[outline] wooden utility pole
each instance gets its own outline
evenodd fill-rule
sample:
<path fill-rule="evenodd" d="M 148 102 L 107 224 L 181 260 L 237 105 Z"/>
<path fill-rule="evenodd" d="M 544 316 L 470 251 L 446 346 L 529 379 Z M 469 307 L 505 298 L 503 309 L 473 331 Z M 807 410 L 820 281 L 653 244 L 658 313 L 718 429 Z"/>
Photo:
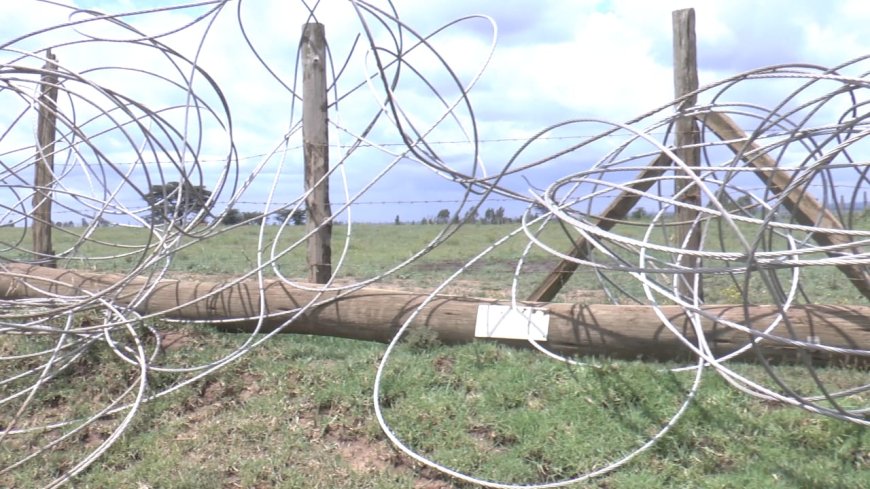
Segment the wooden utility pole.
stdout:
<path fill-rule="evenodd" d="M 49 49 L 46 54 L 47 60 L 43 68 L 44 72 L 41 77 L 40 95 L 38 101 L 37 144 L 31 217 L 32 221 L 33 255 L 38 262 L 46 266 L 56 267 L 56 259 L 52 244 L 52 199 L 51 190 L 54 185 L 53 165 L 55 148 L 58 83 L 56 58 Z"/>
<path fill-rule="evenodd" d="M 677 108 L 678 112 L 687 111 L 697 103 L 697 96 L 693 94 L 698 88 L 697 58 L 694 9 L 675 10 L 672 14 L 673 30 L 674 83 L 676 98 L 686 97 Z M 693 117 L 678 117 L 675 126 L 675 153 L 688 167 L 697 168 L 700 162 L 700 135 L 697 123 Z M 686 250 L 699 250 L 701 246 L 701 235 L 700 228 L 695 222 L 699 212 L 679 206 L 676 211 L 677 229 L 676 242 Z M 683 203 L 697 206 L 701 204 L 700 187 L 682 178 L 675 179 L 675 194 L 678 194 L 677 200 Z M 697 289 L 698 297 L 703 300 L 702 275 L 694 273 L 683 273 L 678 278 L 678 292 L 686 298 L 692 297 Z M 680 265 L 693 269 L 698 268 L 700 261 L 698 257 L 683 255 L 679 261 Z M 680 170 L 676 170 L 678 177 L 682 176 Z"/>
<path fill-rule="evenodd" d="M 308 23 L 304 26 L 301 41 L 301 47 L 303 70 L 303 117 L 304 175 L 308 218 L 306 225 L 306 232 L 311 233 L 307 243 L 307 258 L 310 282 L 320 284 L 326 283 L 331 276 L 331 236 L 332 232 L 331 213 L 329 198 L 329 181 L 326 59 L 326 43 L 324 25 L 317 23 Z"/>
<path fill-rule="evenodd" d="M 396 332 L 427 299 L 427 295 L 394 290 L 363 289 L 351 292 L 315 292 L 298 289 L 276 280 L 264 282 L 262 289 L 256 279 L 233 283 L 183 281 L 166 279 L 153 283 L 146 277 L 127 278 L 123 275 L 62 270 L 21 264 L 7 264 L 0 266 L 0 300 L 11 300 L 62 296 L 81 297 L 103 295 L 117 305 L 131 305 L 139 314 L 194 321 L 239 320 L 219 325 L 223 331 L 253 331 L 261 314 L 265 315 L 260 332 L 270 331 L 284 324 L 299 309 L 316 301 L 306 312 L 284 328 L 283 332 L 340 337 L 370 341 L 389 342 Z M 666 360 L 691 357 L 690 350 L 665 328 L 653 307 L 644 305 L 539 304 L 534 304 L 548 315 L 548 332 L 543 346 L 566 353 L 589 354 L 635 359 L 639 357 Z M 810 341 L 828 346 L 867 351 L 870 347 L 870 306 L 803 305 L 791 307 L 785 315 L 789 326 L 780 324 L 773 334 L 806 342 Z M 451 296 L 439 296 L 426 304 L 410 322 L 410 328 L 429 328 L 443 343 L 452 344 L 476 341 L 475 324 L 481 306 L 509 305 L 509 301 Z M 711 317 L 729 321 L 758 330 L 765 330 L 779 314 L 779 308 L 771 305 L 703 305 L 702 310 Z M 710 347 L 716 356 L 729 353 L 744 345 L 753 336 L 710 319 L 701 319 L 701 325 Z M 762 343 L 765 358 L 797 359 L 797 347 L 767 340 Z M 659 309 L 675 325 L 684 325 L 690 320 L 681 306 L 667 305 Z M 867 354 L 811 355 L 819 360 L 850 361 L 863 365 L 870 364 Z M 528 347 L 530 343 L 520 340 L 498 340 L 515 345 Z M 682 331 L 691 341 L 695 341 L 692 327 Z M 757 360 L 756 356 L 750 353 L 740 357 L 749 361 Z"/>

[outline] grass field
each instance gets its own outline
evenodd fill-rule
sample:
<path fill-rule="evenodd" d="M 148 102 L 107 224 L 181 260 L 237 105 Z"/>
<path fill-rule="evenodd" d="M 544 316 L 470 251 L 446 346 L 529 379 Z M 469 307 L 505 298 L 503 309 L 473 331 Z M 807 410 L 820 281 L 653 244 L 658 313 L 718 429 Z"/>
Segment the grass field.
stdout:
<path fill-rule="evenodd" d="M 418 464 L 394 450 L 377 425 L 371 404 L 372 384 L 384 346 L 347 340 L 287 335 L 271 339 L 242 358 L 187 388 L 145 404 L 119 441 L 89 469 L 75 479 L 73 487 L 194 488 L 472 488 Z M 532 353 L 485 343 L 448 347 L 421 336 L 401 343 L 386 371 L 383 387 L 384 414 L 399 438 L 421 453 L 452 468 L 483 478 L 518 484 L 553 482 L 601 467 L 639 446 L 663 426 L 685 398 L 693 374 L 671 372 L 668 364 L 597 359 L 597 367 L 571 367 Z M 620 488 L 702 487 L 861 488 L 870 486 L 870 429 L 747 397 L 710 372 L 683 420 L 654 447 L 612 474 L 591 480 L 581 487 Z M 120 394 L 138 373 L 99 342 L 37 395 L 28 418 L 41 423 L 87 416 Z M 374 276 L 412 256 L 438 232 L 438 226 L 355 225 L 343 279 L 362 279 Z M 512 226 L 468 226 L 424 258 L 395 273 L 380 285 L 429 290 L 485 247 L 510 231 Z M 256 264 L 257 228 L 237 229 L 183 248 L 171 261 L 172 274 L 235 276 Z M 121 416 L 102 420 L 24 466 L 0 476 L 0 487 L 37 487 L 51 480 L 101 443 L 120 422 Z M 173 334 L 157 364 L 186 367 L 208 363 L 240 346 L 246 336 L 216 333 L 205 326 L 154 324 Z M 515 238 L 459 278 L 449 291 L 491 297 L 507 297 L 516 259 L 526 242 Z M 145 257 L 143 230 L 108 228 L 96 230 L 96 241 L 130 244 L 128 257 L 97 260 L 116 251 L 93 241 L 74 250 L 65 266 L 124 272 Z M 805 271 L 807 292 L 817 302 L 865 304 L 833 268 Z M 56 436 L 57 432 L 7 437 L 0 442 L 0 468 Z M 604 299 L 593 273 L 581 269 L 557 300 L 597 302 Z M 870 380 L 867 370 L 820 367 L 816 372 L 829 388 L 862 385 Z M 522 276 L 521 296 L 531 290 L 555 263 L 542 252 L 534 251 Z M 742 296 L 734 284 L 715 276 L 706 283 L 709 302 L 732 302 Z M 0 356 L 40 350 L 51 343 L 5 335 L 0 338 Z M 781 365 L 777 372 L 802 394 L 814 387 L 806 369 Z M 281 272 L 290 277 L 305 276 L 303 249 L 287 254 L 278 261 Z M 148 388 L 152 393 L 171 386 L 190 374 L 151 372 Z M 0 379 L 37 365 L 27 361 L 2 361 Z M 286 237 L 276 238 L 271 227 L 266 242 L 285 246 L 301 236 L 301 228 L 288 228 Z M 761 366 L 735 365 L 736 369 L 772 387 Z M 0 385 L 2 398 L 33 381 L 24 379 Z M 569 248 L 556 229 L 543 237 L 559 249 Z M 848 398 L 847 406 L 869 406 L 867 392 Z M 6 426 L 18 403 L 0 410 L 0 426 Z M 16 230 L 0 229 L 0 241 L 10 243 Z M 65 249 L 72 237 L 57 236 L 55 249 Z M 636 293 L 629 279 L 619 285 Z M 336 228 L 336 250 L 343 230 Z"/>

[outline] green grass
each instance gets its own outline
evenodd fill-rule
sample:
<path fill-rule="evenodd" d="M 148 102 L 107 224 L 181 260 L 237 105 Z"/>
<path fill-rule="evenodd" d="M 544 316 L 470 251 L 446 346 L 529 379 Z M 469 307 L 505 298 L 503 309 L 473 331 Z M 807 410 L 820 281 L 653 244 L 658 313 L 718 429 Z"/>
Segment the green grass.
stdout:
<path fill-rule="evenodd" d="M 307 274 L 304 245 L 296 245 L 305 232 L 303 227 L 289 227 L 278 233 L 278 226 L 267 226 L 260 247 L 258 227 L 247 226 L 218 233 L 205 239 L 183 238 L 170 263 L 170 273 L 182 276 L 207 274 L 232 277 L 256 267 L 258 247 L 265 262 L 276 254 L 275 264 L 265 269 L 267 276 L 274 276 L 274 268 L 287 277 L 304 278 Z M 156 256 L 165 256 L 157 250 L 157 239 L 144 228 L 97 228 L 87 239 L 80 239 L 81 228 L 67 228 L 55 232 L 54 249 L 68 252 L 59 266 L 92 270 L 125 272 Z M 358 280 L 374 277 L 404 262 L 425 246 L 442 230 L 442 226 L 428 225 L 355 224 L 352 228 L 349 249 L 342 266 L 337 272 L 338 278 Z M 386 284 L 430 290 L 498 239 L 517 228 L 517 224 L 464 226 L 453 236 L 418 260 L 387 277 Z M 528 242 L 522 233 L 498 247 L 457 278 L 456 285 L 447 290 L 498 298 L 508 297 L 517 261 Z M 839 304 L 863 303 L 865 299 L 834 266 L 801 268 L 800 285 L 813 302 Z M 747 289 L 742 276 L 710 275 L 704 277 L 705 300 L 710 303 L 740 303 L 745 295 L 754 303 L 776 302 L 767 292 L 760 273 L 751 273 Z M 555 301 L 569 302 L 606 300 L 597 276 L 590 268 L 580 267 Z M 556 260 L 537 247 L 533 247 L 525 262 L 519 283 L 520 297 L 526 297 L 554 267 Z M 643 297 L 641 283 L 625 272 L 606 271 L 608 286 L 616 302 L 631 303 L 630 296 Z M 743 251 L 733 232 L 710 224 L 704 249 L 713 250 Z M 21 228 L 0 228 L 0 256 L 24 258 L 22 251 L 3 251 L 3 244 L 26 248 L 30 241 Z M 569 235 L 556 225 L 550 225 L 540 235 L 541 240 L 557 250 L 571 250 Z M 642 238 L 648 222 L 635 222 L 614 227 L 614 233 L 638 239 Z M 333 262 L 337 263 L 344 246 L 347 227 L 339 224 L 333 230 Z M 791 283 L 790 271 L 766 272 L 778 279 L 786 289 Z M 617 255 L 636 265 L 637 252 L 613 247 Z M 674 233 L 654 232 L 652 243 L 668 244 Z M 784 238 L 766 236 L 777 250 L 788 249 Z M 748 225 L 741 225 L 742 234 L 753 240 L 759 231 Z M 703 264 L 708 267 L 735 266 L 726 262 L 709 259 Z M 865 217 L 855 222 L 859 229 L 870 229 L 870 218 Z M 594 259 L 604 263 L 612 261 L 596 251 Z M 657 252 L 649 252 L 650 256 L 674 260 Z M 660 282 L 669 285 L 668 276 L 658 276 Z M 593 291 L 589 297 L 576 291 Z"/>
<path fill-rule="evenodd" d="M 377 425 L 371 404 L 372 386 L 384 345 L 337 339 L 287 335 L 274 338 L 232 364 L 184 389 L 146 404 L 118 442 L 88 470 L 76 478 L 72 487 L 197 488 L 211 487 L 358 488 L 471 488 L 423 467 L 393 449 Z M 601 467 L 643 443 L 668 420 L 683 400 L 692 374 L 670 372 L 665 364 L 597 359 L 601 367 L 571 367 L 545 359 L 542 355 L 485 343 L 445 347 L 418 335 L 399 345 L 386 369 L 382 395 L 385 416 L 399 438 L 427 457 L 477 477 L 519 484 L 555 481 Z M 867 487 L 870 476 L 870 431 L 857 425 L 746 397 L 710 371 L 697 398 L 678 425 L 653 448 L 619 470 L 581 486 L 606 488 Z M 88 416 L 123 391 L 138 374 L 100 342 L 38 394 L 24 419 L 45 422 Z M 440 230 L 436 226 L 356 225 L 343 278 L 367 278 L 407 258 Z M 242 228 L 180 250 L 171 265 L 174 274 L 235 276 L 256 261 L 256 228 Z M 430 288 L 512 227 L 508 226 L 472 226 L 381 285 Z M 39 487 L 73 465 L 109 435 L 122 418 L 112 417 L 96 424 L 33 461 L 0 478 L 0 487 Z M 157 324 L 164 331 L 181 331 L 177 343 L 157 360 L 160 365 L 191 366 L 212 361 L 235 349 L 246 337 L 215 332 L 206 327 Z M 516 238 L 461 277 L 455 291 L 504 298 L 523 239 Z M 61 432 L 9 436 L 0 443 L 0 468 L 21 457 Z M 830 302 L 855 302 L 836 269 L 819 269 L 821 283 L 806 284 Z M 820 368 L 817 373 L 830 388 L 867 384 L 867 369 Z M 47 339 L 0 336 L 0 356 L 38 350 L 51 344 Z M 106 242 L 143 243 L 143 230 L 99 228 L 95 237 Z M 780 365 L 776 371 L 800 392 L 815 392 L 805 369 Z M 83 268 L 124 272 L 140 258 L 68 262 Z M 538 250 L 531 257 L 531 272 L 523 277 L 526 289 L 535 285 L 554 263 Z M 169 387 L 190 375 L 153 372 L 149 379 L 150 393 Z M 301 250 L 280 260 L 283 273 L 297 277 L 305 275 Z M 571 289 L 593 288 L 593 274 L 581 270 L 561 297 L 571 301 Z M 37 364 L 31 361 L 0 361 L 0 379 Z M 736 365 L 741 372 L 771 387 L 775 385 L 758 365 Z M 75 251 L 80 256 L 111 255 L 111 249 L 91 241 Z M 6 426 L 19 404 L 12 402 L 0 408 L 0 426 Z M 27 379 L 0 387 L 1 397 L 33 382 Z M 544 236 L 558 248 L 568 249 L 557 229 Z M 867 392 L 847 400 L 849 406 L 870 406 Z M 289 228 L 283 245 L 301 236 L 301 228 Z M 714 291 L 724 297 L 740 298 L 738 291 Z M 845 285 L 832 291 L 831 282 Z"/>
<path fill-rule="evenodd" d="M 374 422 L 370 398 L 375 366 L 383 349 L 378 345 L 329 338 L 280 337 L 194 386 L 148 404 L 122 439 L 92 468 L 76 480 L 75 487 L 298 487 L 464 487 L 420 468 L 392 449 Z M 668 372 L 663 364 L 601 361 L 601 368 L 569 367 L 542 359 L 540 355 L 489 344 L 473 344 L 455 347 L 402 345 L 388 367 L 383 392 L 384 413 L 399 437 L 423 454 L 449 466 L 485 478 L 522 483 L 560 480 L 599 467 L 640 444 L 666 422 L 683 398 L 691 376 Z M 735 391 L 716 376 L 708 376 L 695 404 L 672 432 L 636 462 L 590 484 L 599 487 L 863 487 L 866 480 L 870 432 L 858 426 L 751 399 Z M 69 415 L 71 411 L 108 398 L 129 380 L 129 371 L 104 351 L 94 351 L 84 365 L 70 373 L 62 387 L 47 391 L 40 412 Z M 106 421 L 39 461 L 1 479 L 4 487 L 35 487 L 101 441 L 115 422 Z M 169 351 L 167 361 L 190 363 L 207 361 L 241 341 L 236 337 L 191 329 L 188 348 Z M 20 455 L 40 437 L 21 437 L 2 444 L 0 463 Z M 864 373 L 822 368 L 819 373 L 832 383 L 859 378 Z M 175 382 L 175 376 L 154 375 L 154 390 Z M 796 381 L 801 374 L 797 368 L 784 368 L 782 373 Z M 761 376 L 760 367 L 741 366 L 748 373 Z"/>

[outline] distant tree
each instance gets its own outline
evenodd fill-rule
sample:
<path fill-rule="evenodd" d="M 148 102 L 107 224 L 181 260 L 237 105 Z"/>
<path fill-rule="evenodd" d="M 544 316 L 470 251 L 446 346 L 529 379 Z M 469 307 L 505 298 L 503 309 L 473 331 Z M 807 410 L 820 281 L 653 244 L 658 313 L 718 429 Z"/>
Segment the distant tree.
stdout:
<path fill-rule="evenodd" d="M 265 216 L 262 213 L 254 211 L 250 211 L 248 212 L 243 212 L 241 216 L 243 222 L 247 222 L 250 225 L 261 225 L 264 221 Z"/>
<path fill-rule="evenodd" d="M 493 224 L 498 225 L 507 222 L 505 216 L 505 210 L 502 206 L 497 209 L 490 208 L 486 209 L 482 222 L 485 224 Z"/>
<path fill-rule="evenodd" d="M 549 213 L 549 209 L 541 203 L 536 203 L 532 205 L 532 210 L 531 217 L 539 217 L 548 213 Z"/>
<path fill-rule="evenodd" d="M 476 208 L 472 208 L 467 211 L 465 215 L 465 221 L 468 223 L 477 223 L 478 219 L 478 209 Z"/>
<path fill-rule="evenodd" d="M 499 208 L 495 210 L 494 215 L 494 224 L 503 224 L 506 222 L 505 213 L 505 208 L 500 206 Z"/>
<path fill-rule="evenodd" d="M 401 224 L 400 217 L 398 214 L 395 217 L 394 223 L 395 225 L 399 225 Z"/>
<path fill-rule="evenodd" d="M 449 209 L 441 209 L 436 216 L 436 223 L 439 224 L 446 224 L 449 222 L 450 218 L 450 213 Z"/>
<path fill-rule="evenodd" d="M 747 194 L 742 194 L 735 199 L 732 195 L 725 194 L 721 200 L 726 210 L 733 211 L 738 210 L 742 208 L 748 208 L 752 206 L 754 202 L 751 196 Z"/>
<path fill-rule="evenodd" d="M 646 209 L 643 207 L 639 206 L 634 209 L 630 215 L 631 219 L 641 220 L 646 218 L 648 214 L 647 213 Z"/>
<path fill-rule="evenodd" d="M 240 211 L 234 208 L 228 208 L 225 212 L 221 219 L 220 223 L 226 225 L 234 225 L 239 223 L 243 221 L 242 215 Z"/>
<path fill-rule="evenodd" d="M 736 204 L 740 207 L 746 209 L 752 207 L 754 202 L 750 195 L 744 194 L 737 199 Z"/>
<path fill-rule="evenodd" d="M 208 201 L 212 193 L 203 186 L 195 186 L 186 181 L 182 184 L 173 181 L 162 185 L 152 185 L 148 194 L 143 197 L 151 209 L 150 222 L 155 223 L 163 223 L 169 221 L 175 221 L 184 219 L 189 215 L 207 209 Z"/>
<path fill-rule="evenodd" d="M 742 192 L 736 199 L 733 194 L 725 194 L 721 196 L 720 201 L 725 209 L 726 210 L 732 212 L 739 211 L 743 214 L 754 214 L 760 210 L 758 205 L 751 195 Z"/>
<path fill-rule="evenodd" d="M 304 225 L 307 218 L 306 211 L 303 209 L 290 210 L 292 209 L 280 209 L 274 213 L 274 218 L 277 224 L 283 224 L 284 222 L 289 220 L 294 225 Z"/>
<path fill-rule="evenodd" d="M 485 224 L 494 224 L 495 222 L 495 211 L 491 208 L 487 208 L 484 214 L 484 217 L 482 222 Z"/>

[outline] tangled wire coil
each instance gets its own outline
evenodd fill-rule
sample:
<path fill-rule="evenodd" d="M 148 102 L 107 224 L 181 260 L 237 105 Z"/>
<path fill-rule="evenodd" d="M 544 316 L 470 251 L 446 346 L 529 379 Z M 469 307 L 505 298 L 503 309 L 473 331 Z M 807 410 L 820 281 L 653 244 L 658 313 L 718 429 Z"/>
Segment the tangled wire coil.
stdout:
<path fill-rule="evenodd" d="M 351 283 L 336 283 L 352 241 L 352 210 L 371 189 L 409 161 L 463 190 L 453 215 L 473 215 L 492 195 L 512 199 L 526 208 L 521 224 L 460 268 L 430 294 L 418 312 L 461 274 L 512 237 L 526 236 L 528 244 L 517 262 L 511 288 L 511 302 L 518 303 L 525 259 L 536 248 L 595 272 L 610 302 L 652 305 L 664 325 L 696 356 L 693 385 L 671 420 L 639 447 L 596 470 L 554 484 L 518 485 L 482 480 L 425 458 L 395 435 L 383 415 L 380 386 L 392 354 L 416 314 L 410 316 L 383 354 L 374 386 L 374 410 L 385 433 L 405 454 L 457 478 L 489 487 L 559 487 L 619 468 L 665 435 L 690 405 L 708 366 L 744 393 L 867 426 L 869 406 L 859 404 L 870 384 L 830 388 L 815 374 L 810 352 L 868 358 L 868 349 L 836 347 L 791 334 L 787 313 L 794 305 L 818 303 L 804 278 L 835 267 L 847 275 L 854 304 L 867 301 L 870 233 L 859 202 L 868 182 L 867 142 L 868 56 L 831 68 L 806 65 L 770 66 L 722 80 L 624 123 L 589 118 L 558 122 L 528 139 L 497 172 L 487 170 L 480 153 L 476 119 L 468 94 L 481 76 L 496 45 L 496 25 L 481 15 L 459 19 L 425 36 L 403 21 L 395 7 L 354 0 L 346 5 L 360 30 L 343 60 L 330 51 L 330 121 L 341 153 L 328 178 L 342 183 L 344 202 L 333 214 L 347 219 L 342 251 L 328 284 L 314 286 L 295 279 L 284 269 L 285 258 L 306 241 L 282 235 L 305 202 L 305 190 L 289 200 L 283 188 L 302 130 L 298 68 L 267 61 L 267 51 L 250 34 L 242 2 L 214 1 L 111 15 L 69 8 L 66 20 L 0 44 L 4 59 L 0 89 L 8 124 L 0 140 L 0 222 L 6 223 L 0 242 L 0 265 L 8 277 L 25 282 L 9 265 L 22 262 L 104 270 L 123 262 L 126 272 L 100 292 L 63 295 L 41 290 L 45 298 L 3 300 L 0 327 L 2 336 L 49 338 L 46 349 L 0 350 L 0 361 L 21 368 L 0 381 L 4 414 L 0 441 L 33 431 L 57 433 L 55 438 L 1 469 L 0 476 L 29 463 L 98 422 L 116 419 L 111 435 L 45 487 L 61 486 L 85 469 L 113 445 L 148 401 L 170 394 L 223 368 L 282 331 L 280 327 L 264 335 L 251 334 L 224 356 L 198 365 L 169 365 L 161 360 L 159 323 L 171 310 L 148 315 L 136 312 L 163 279 L 171 276 L 179 251 L 259 219 L 258 244 L 249 271 L 224 283 L 224 289 L 253 278 L 263 287 L 269 274 L 291 287 L 317 293 L 285 319 L 286 327 L 323 302 L 322 293 L 355 291 L 394 275 L 453 236 L 466 221 L 448 222 L 430 243 L 392 267 Z M 227 18 L 235 21 L 259 72 L 285 91 L 292 118 L 277 143 L 254 164 L 239 155 L 243 143 L 231 98 L 205 63 L 212 28 Z M 95 412 L 39 424 L 27 423 L 38 394 L 92 352 L 100 344 L 132 369 L 128 387 Z M 484 23 L 493 33 L 489 51 L 467 80 L 454 71 L 432 41 L 464 22 Z M 704 280 L 728 291 L 733 302 L 775 304 L 780 312 L 764 330 L 709 315 L 702 306 L 711 302 Z M 764 344 L 785 344 L 807 353 L 802 359 L 818 390 L 810 394 L 790 387 L 764 355 Z M 34 256 L 27 236 L 47 198 L 59 213 L 82 220 L 82 227 L 54 226 L 65 248 Z M 628 198 L 653 209 L 638 234 L 619 233 L 600 203 Z M 714 355 L 700 323 L 710 318 L 753 337 L 742 349 L 721 358 Z M 541 189 L 520 188 L 514 183 L 539 169 L 578 159 L 584 152 L 598 155 L 590 168 L 565 174 Z M 75 54 L 101 49 L 122 54 L 125 64 L 74 68 L 56 60 L 49 52 Z M 236 225 L 222 226 L 233 207 L 269 179 L 262 213 Z M 772 108 L 729 100 L 760 82 L 789 87 Z M 431 141 L 447 126 L 462 137 L 467 164 L 449 164 Z M 583 255 L 566 253 L 543 237 L 542 229 L 562 226 L 588 243 Z M 47 110 L 56 117 L 56 136 L 50 144 L 31 144 L 30 114 Z M 105 223 L 145 228 L 145 243 L 106 243 L 97 231 Z M 758 356 L 772 384 L 749 379 L 728 366 L 728 359 L 749 352 Z M 375 149 L 385 162 L 361 184 L 349 183 L 349 164 Z M 180 24 L 147 32 L 132 21 L 175 10 L 186 15 Z M 688 117 L 697 122 L 700 138 L 690 147 L 674 147 L 675 122 Z M 679 304 L 692 319 L 693 341 L 660 310 L 663 304 Z M 29 179 L 37 166 L 49 156 L 55 159 L 52 182 L 42 187 Z M 366 95 L 372 114 L 341 119 L 339 109 Z M 447 87 L 437 86 L 411 59 L 422 53 Z M 432 107 L 418 108 L 407 87 L 431 91 Z M 184 53 L 170 42 L 180 32 L 196 40 L 193 53 Z M 154 389 L 148 380 L 159 373 L 177 376 L 169 387 Z M 387 129 L 399 133 L 402 147 L 377 143 Z M 553 145 L 566 131 L 590 135 L 554 149 Z M 350 82 L 352 60 L 361 59 L 365 76 Z M 266 233 L 266 216 L 282 219 L 276 234 Z M 296 7 L 316 21 L 321 11 L 304 3 Z M 249 317 L 262 324 L 267 318 L 263 302 Z M 762 192 L 747 191 L 747 183 L 760 177 Z M 572 364 L 576 362 L 532 343 L 549 356 Z M 843 181 L 851 183 L 848 196 L 838 189 Z M 120 297 L 135 283 L 136 297 Z M 686 150 L 697 152 L 697 162 L 687 161 Z M 738 120 L 743 133 L 726 124 Z M 685 105 L 692 96 L 705 102 Z"/>

